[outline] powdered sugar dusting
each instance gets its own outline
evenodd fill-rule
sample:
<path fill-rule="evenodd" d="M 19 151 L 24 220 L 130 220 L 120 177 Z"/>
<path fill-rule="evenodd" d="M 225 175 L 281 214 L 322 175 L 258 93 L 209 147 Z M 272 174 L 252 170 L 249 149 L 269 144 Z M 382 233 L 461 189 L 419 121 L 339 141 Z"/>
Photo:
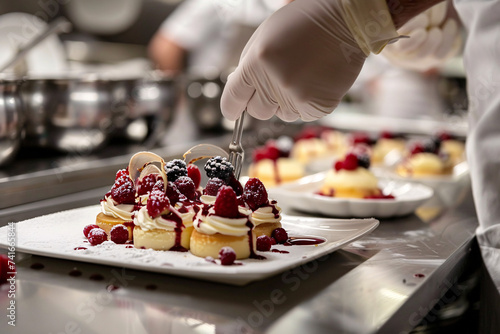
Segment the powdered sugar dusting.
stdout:
<path fill-rule="evenodd" d="M 21 222 L 16 223 L 17 249 L 26 253 L 73 260 L 103 264 L 191 277 L 222 282 L 231 284 L 242 285 L 254 280 L 261 279 L 302 264 L 339 248 L 367 233 L 371 232 L 379 223 L 375 219 L 359 220 L 359 229 L 345 229 L 344 225 L 336 229 L 334 223 L 332 228 L 324 228 L 308 225 L 308 218 L 303 219 L 303 226 L 291 222 L 287 225 L 286 218 L 283 219 L 283 226 L 292 234 L 313 235 L 325 238 L 328 241 L 316 247 L 309 246 L 285 247 L 290 254 L 284 254 L 268 252 L 262 253 L 268 259 L 264 260 L 247 259 L 241 261 L 244 265 L 234 266 L 222 266 L 193 255 L 188 252 L 160 251 L 145 249 L 127 248 L 128 244 L 116 244 L 110 240 L 95 246 L 90 245 L 86 240 L 83 234 L 83 228 L 87 225 L 95 222 L 95 218 L 100 211 L 100 206 L 91 206 L 43 216 Z M 7 238 L 8 226 L 0 228 L 0 247 L 7 247 Z M 338 224 L 353 226 L 353 220 L 330 220 Z M 284 246 L 279 245 L 272 248 L 286 250 Z M 315 219 L 309 219 L 312 225 Z M 87 249 L 77 249 L 83 246 Z M 324 221 L 320 224 L 325 225 Z"/>

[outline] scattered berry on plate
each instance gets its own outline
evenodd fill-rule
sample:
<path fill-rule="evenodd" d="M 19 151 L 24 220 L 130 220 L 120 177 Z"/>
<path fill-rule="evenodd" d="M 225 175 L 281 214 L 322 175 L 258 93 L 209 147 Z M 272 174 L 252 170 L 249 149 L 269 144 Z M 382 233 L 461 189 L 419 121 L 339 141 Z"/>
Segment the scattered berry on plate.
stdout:
<path fill-rule="evenodd" d="M 221 262 L 221 265 L 232 265 L 236 259 L 236 254 L 234 250 L 230 247 L 225 246 L 227 247 L 222 247 L 220 251 L 219 252 L 219 258 Z"/>
<path fill-rule="evenodd" d="M 276 243 L 281 244 L 285 243 L 288 239 L 288 235 L 285 229 L 281 228 L 276 228 L 272 233 L 272 237 L 275 239 Z"/>
<path fill-rule="evenodd" d="M 107 235 L 105 231 L 103 229 L 99 228 L 95 228 L 91 230 L 88 235 L 88 239 L 91 245 L 97 245 L 102 243 L 107 240 Z"/>
<path fill-rule="evenodd" d="M 99 228 L 99 226 L 95 224 L 90 224 L 86 226 L 85 226 L 83 230 L 83 233 L 86 238 L 88 238 L 88 235 L 90 231 L 94 228 Z"/>
<path fill-rule="evenodd" d="M 118 225 L 113 226 L 111 230 L 110 231 L 110 240 L 116 243 L 117 244 L 124 244 L 128 239 L 128 235 L 129 235 L 127 227 L 122 224 L 118 224 Z"/>
<path fill-rule="evenodd" d="M 266 235 L 262 235 L 258 237 L 257 238 L 256 243 L 256 247 L 258 251 L 268 251 L 271 249 L 272 243 L 271 238 L 272 240 L 272 238 Z"/>

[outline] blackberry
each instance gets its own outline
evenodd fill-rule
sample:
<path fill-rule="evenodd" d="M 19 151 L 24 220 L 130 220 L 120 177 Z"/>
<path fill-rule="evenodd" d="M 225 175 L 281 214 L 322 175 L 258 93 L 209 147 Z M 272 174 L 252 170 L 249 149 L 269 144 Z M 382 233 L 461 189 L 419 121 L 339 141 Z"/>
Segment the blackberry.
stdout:
<path fill-rule="evenodd" d="M 358 160 L 358 166 L 361 167 L 368 169 L 369 169 L 370 165 L 370 159 L 369 155 L 366 154 L 362 154 L 357 156 Z"/>
<path fill-rule="evenodd" d="M 166 166 L 165 167 L 165 173 L 166 171 L 168 181 L 175 182 L 179 177 L 183 176 L 187 176 L 187 168 L 186 163 L 182 160 L 178 159 L 174 159 L 174 160 L 167 162 Z"/>
<path fill-rule="evenodd" d="M 221 179 L 227 183 L 233 173 L 234 169 L 232 165 L 227 159 L 220 156 L 216 156 L 208 160 L 204 167 L 206 173 L 209 178 L 213 178 L 215 177 Z"/>
<path fill-rule="evenodd" d="M 424 152 L 433 153 L 437 154 L 439 150 L 440 146 L 440 142 L 432 141 L 434 140 L 428 140 L 430 141 L 426 141 L 423 145 Z"/>

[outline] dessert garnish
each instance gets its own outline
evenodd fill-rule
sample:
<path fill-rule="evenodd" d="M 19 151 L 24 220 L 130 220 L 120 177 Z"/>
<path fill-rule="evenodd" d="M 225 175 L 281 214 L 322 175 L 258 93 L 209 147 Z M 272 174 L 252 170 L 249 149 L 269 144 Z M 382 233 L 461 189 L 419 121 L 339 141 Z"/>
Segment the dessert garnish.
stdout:
<path fill-rule="evenodd" d="M 236 258 L 236 254 L 234 250 L 230 247 L 223 247 L 219 252 L 219 258 L 221 262 L 221 265 L 226 265 L 224 266 L 231 265 L 235 262 Z"/>

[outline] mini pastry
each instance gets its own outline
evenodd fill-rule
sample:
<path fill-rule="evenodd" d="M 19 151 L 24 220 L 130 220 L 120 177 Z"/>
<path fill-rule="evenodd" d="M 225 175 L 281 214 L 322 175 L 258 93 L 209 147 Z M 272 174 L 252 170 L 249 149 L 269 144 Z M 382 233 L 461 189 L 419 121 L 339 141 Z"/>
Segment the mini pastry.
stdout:
<path fill-rule="evenodd" d="M 336 157 L 341 157 L 345 156 L 349 147 L 346 135 L 342 132 L 331 129 L 327 129 L 329 130 L 324 130 L 321 134 L 320 138 L 324 141 L 327 146 L 328 152 Z"/>
<path fill-rule="evenodd" d="M 137 248 L 151 248 L 157 250 L 170 250 L 185 251 L 189 249 L 190 237 L 191 237 L 194 211 L 186 210 L 182 212 L 172 206 L 168 197 L 162 180 L 159 180 L 155 185 L 148 198 L 146 206 L 141 207 L 134 216 L 134 246 Z M 178 191 L 174 189 L 170 191 Z"/>
<path fill-rule="evenodd" d="M 129 240 L 132 240 L 133 230 L 133 220 L 132 216 L 135 208 L 135 188 L 127 170 L 123 169 L 117 172 L 114 184 L 111 189 L 100 202 L 101 206 L 101 211 L 96 218 L 96 225 L 103 229 L 109 237 L 112 228 L 117 225 L 122 224 L 126 226 L 129 231 Z"/>
<path fill-rule="evenodd" d="M 327 145 L 322 139 L 318 138 L 310 138 L 308 139 L 301 139 L 294 144 L 292 151 L 290 155 L 292 158 L 304 164 L 308 163 L 315 159 L 323 158 L 331 154 L 328 149 Z"/>
<path fill-rule="evenodd" d="M 338 161 L 334 164 L 334 168 L 328 172 L 319 194 L 326 196 L 350 198 L 391 198 L 384 196 L 378 186 L 378 181 L 374 174 L 369 170 L 370 164 L 370 160 L 368 155 L 357 155 L 351 152 L 347 154 L 343 161 Z"/>
<path fill-rule="evenodd" d="M 250 178 L 245 185 L 242 197 L 244 201 L 250 208 L 252 212 L 250 219 L 254 226 L 254 235 L 257 237 L 264 235 L 271 237 L 273 231 L 278 228 L 282 228 L 281 221 L 281 209 L 275 200 L 269 200 L 267 191 L 263 183 L 258 178 Z"/>
<path fill-rule="evenodd" d="M 384 163 L 385 157 L 390 153 L 395 153 L 401 156 L 403 155 L 406 145 L 406 141 L 403 136 L 394 134 L 389 132 L 382 132 L 381 136 L 373 147 L 373 150 L 371 158 L 371 162 L 374 164 L 380 164 Z"/>
<path fill-rule="evenodd" d="M 219 190 L 214 204 L 203 203 L 204 199 L 202 195 L 202 199 L 203 206 L 196 216 L 193 224 L 194 230 L 191 236 L 190 247 L 191 254 L 201 257 L 208 257 L 217 258 L 222 247 L 230 247 L 235 251 L 237 259 L 244 259 L 249 257 L 254 254 L 255 244 L 255 238 L 252 232 L 253 226 L 249 219 L 250 210 L 238 205 L 236 194 L 232 188 L 224 185 Z"/>
<path fill-rule="evenodd" d="M 259 178 L 267 187 L 275 186 L 280 184 L 294 181 L 304 176 L 304 165 L 297 160 L 289 157 L 291 147 L 293 144 L 290 139 L 286 141 L 283 136 L 276 141 L 268 141 L 264 147 L 260 147 L 254 150 L 253 155 L 253 162 L 249 167 L 248 175 L 251 177 Z"/>
<path fill-rule="evenodd" d="M 457 164 L 465 160 L 465 143 L 453 136 L 445 132 L 438 133 L 433 139 L 435 142 L 440 144 L 440 148 L 443 153 L 448 155 L 452 164 Z"/>
<path fill-rule="evenodd" d="M 418 177 L 448 175 L 452 173 L 453 167 L 448 155 L 440 153 L 440 143 L 433 140 L 429 140 L 424 143 L 419 142 L 413 143 L 410 148 L 408 156 L 397 166 L 397 173 L 402 176 Z"/>

